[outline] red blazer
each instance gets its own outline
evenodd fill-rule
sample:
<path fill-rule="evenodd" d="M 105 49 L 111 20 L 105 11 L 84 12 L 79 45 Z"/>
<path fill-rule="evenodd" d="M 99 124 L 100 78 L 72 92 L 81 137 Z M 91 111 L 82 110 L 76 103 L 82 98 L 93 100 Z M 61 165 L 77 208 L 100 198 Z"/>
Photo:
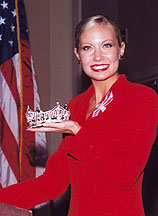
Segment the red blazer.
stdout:
<path fill-rule="evenodd" d="M 143 171 L 149 156 L 153 142 L 156 136 L 156 130 L 158 118 L 158 98 L 155 92 L 151 89 L 142 85 L 132 83 L 126 80 L 125 76 L 122 74 L 110 89 L 114 96 L 112 101 L 107 105 L 105 110 L 99 112 L 98 116 L 94 117 L 90 116 L 86 121 L 86 114 L 88 107 L 90 98 L 94 90 L 92 86 L 85 92 L 76 97 L 70 101 L 69 106 L 71 113 L 71 119 L 77 121 L 83 128 L 74 136 L 66 136 L 63 140 L 57 152 L 48 159 L 46 170 L 44 174 L 38 178 L 11 186 L 0 191 L 0 202 L 2 202 L 25 208 L 31 208 L 38 204 L 58 197 L 66 190 L 69 184 L 71 184 L 71 199 L 69 213 L 70 216 L 127 216 L 144 216 L 144 211 L 142 201 L 142 187 Z"/>

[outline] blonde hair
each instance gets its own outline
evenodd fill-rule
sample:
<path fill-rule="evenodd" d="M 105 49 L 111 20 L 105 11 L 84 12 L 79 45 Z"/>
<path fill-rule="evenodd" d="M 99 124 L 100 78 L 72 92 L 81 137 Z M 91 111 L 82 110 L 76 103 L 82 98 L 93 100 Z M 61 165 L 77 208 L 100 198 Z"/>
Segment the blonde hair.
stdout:
<path fill-rule="evenodd" d="M 99 15 L 95 15 L 97 16 L 94 16 L 81 20 L 77 26 L 76 25 L 75 34 L 75 45 L 77 49 L 78 52 L 78 47 L 80 39 L 81 34 L 85 31 L 84 30 L 90 27 L 91 27 L 96 24 L 100 24 L 102 23 L 109 26 L 115 33 L 118 40 L 118 43 L 121 48 L 121 46 L 122 38 L 120 30 L 116 24 L 113 20 L 106 16 Z"/>

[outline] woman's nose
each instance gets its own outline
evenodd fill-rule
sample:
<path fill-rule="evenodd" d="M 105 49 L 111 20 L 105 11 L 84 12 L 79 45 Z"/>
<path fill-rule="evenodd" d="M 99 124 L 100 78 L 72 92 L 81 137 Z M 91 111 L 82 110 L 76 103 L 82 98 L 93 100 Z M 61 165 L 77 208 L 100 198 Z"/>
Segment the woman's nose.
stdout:
<path fill-rule="evenodd" d="M 96 61 L 100 61 L 102 58 L 102 54 L 100 50 L 101 49 L 95 49 L 94 54 L 94 58 Z"/>

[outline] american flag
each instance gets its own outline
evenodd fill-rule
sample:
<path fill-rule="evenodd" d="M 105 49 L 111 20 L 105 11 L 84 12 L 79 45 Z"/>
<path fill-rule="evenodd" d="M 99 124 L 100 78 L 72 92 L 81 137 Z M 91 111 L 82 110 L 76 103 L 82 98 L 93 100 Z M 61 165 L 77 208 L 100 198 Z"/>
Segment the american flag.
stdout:
<path fill-rule="evenodd" d="M 25 130 L 28 125 L 27 124 L 25 114 L 28 104 L 32 109 L 39 108 L 39 96 L 37 92 L 37 88 L 30 49 L 24 4 L 22 0 L 0 0 L 0 183 L 2 188 L 18 182 L 41 175 L 43 173 L 45 162 L 47 158 L 45 133 L 32 133 Z"/>

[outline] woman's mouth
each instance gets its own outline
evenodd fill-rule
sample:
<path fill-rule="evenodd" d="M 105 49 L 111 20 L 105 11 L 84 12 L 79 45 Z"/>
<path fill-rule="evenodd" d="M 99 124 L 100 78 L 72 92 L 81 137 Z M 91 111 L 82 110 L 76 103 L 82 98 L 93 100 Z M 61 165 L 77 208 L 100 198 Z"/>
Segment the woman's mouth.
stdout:
<path fill-rule="evenodd" d="M 108 69 L 110 65 L 108 64 L 96 64 L 89 67 L 95 72 L 102 72 L 107 70 Z"/>

